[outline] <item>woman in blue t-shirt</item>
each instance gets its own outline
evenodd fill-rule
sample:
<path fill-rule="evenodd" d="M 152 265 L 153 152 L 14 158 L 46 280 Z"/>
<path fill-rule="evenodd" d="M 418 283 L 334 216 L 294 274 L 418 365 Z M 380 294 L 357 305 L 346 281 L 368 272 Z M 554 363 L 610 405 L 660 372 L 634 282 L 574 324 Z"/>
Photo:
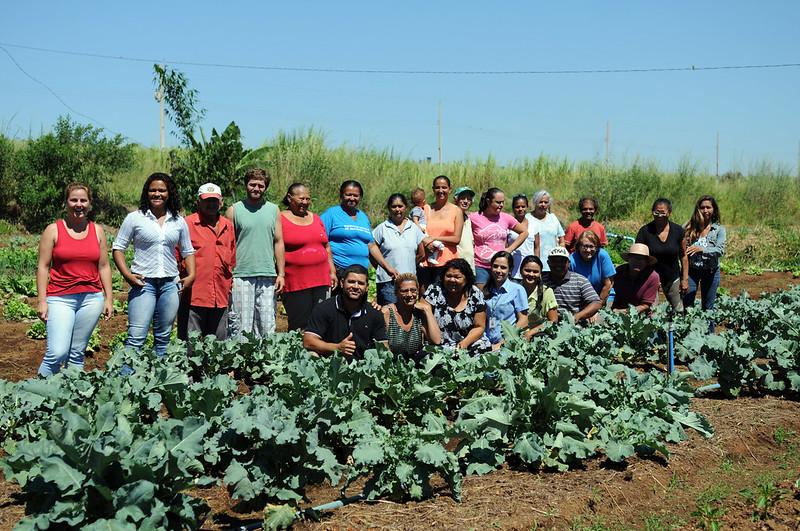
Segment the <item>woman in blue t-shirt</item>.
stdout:
<path fill-rule="evenodd" d="M 338 274 L 350 265 L 357 264 L 369 269 L 370 265 L 370 256 L 387 272 L 392 279 L 396 277 L 398 273 L 384 258 L 379 248 L 375 243 L 370 222 L 366 214 L 357 208 L 360 201 L 363 196 L 363 186 L 356 180 L 347 180 L 340 185 L 340 205 L 330 207 L 321 215 L 321 219 L 326 229 L 335 266 Z"/>
<path fill-rule="evenodd" d="M 591 230 L 585 230 L 578 238 L 576 242 L 576 250 L 570 256 L 570 270 L 575 272 L 587 278 L 600 298 L 600 302 L 605 306 L 612 288 L 616 269 L 607 251 L 600 246 L 600 240 L 597 234 Z"/>

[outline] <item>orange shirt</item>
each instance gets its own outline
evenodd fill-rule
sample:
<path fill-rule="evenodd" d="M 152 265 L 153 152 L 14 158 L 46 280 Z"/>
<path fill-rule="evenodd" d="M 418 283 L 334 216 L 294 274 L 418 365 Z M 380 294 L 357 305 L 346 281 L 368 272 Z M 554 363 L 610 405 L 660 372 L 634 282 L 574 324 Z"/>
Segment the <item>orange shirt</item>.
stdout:
<path fill-rule="evenodd" d="M 232 284 L 233 272 L 235 264 L 235 234 L 232 222 L 221 215 L 216 228 L 202 223 L 198 213 L 193 213 L 185 218 L 193 246 L 195 250 L 196 277 L 191 289 L 190 306 L 217 308 L 227 307 Z"/>
<path fill-rule="evenodd" d="M 429 205 L 425 205 L 426 227 L 426 231 L 427 236 L 436 239 L 441 236 L 453 236 L 455 233 L 456 221 L 459 216 L 463 216 L 462 211 L 457 207 L 450 209 L 452 215 L 448 216 L 443 219 L 434 219 L 432 215 L 432 207 Z M 451 259 L 459 257 L 456 243 L 444 243 L 444 247 L 437 259 L 439 266 L 442 266 Z M 426 258 L 424 265 L 428 267 L 434 267 L 428 263 Z"/>
<path fill-rule="evenodd" d="M 597 235 L 600 241 L 600 246 L 604 247 L 608 245 L 608 241 L 604 225 L 594 220 L 590 223 L 589 227 L 583 227 L 577 219 L 571 223 L 568 227 L 565 234 L 565 246 L 571 254 L 574 250 L 578 239 L 584 231 L 591 230 Z"/>

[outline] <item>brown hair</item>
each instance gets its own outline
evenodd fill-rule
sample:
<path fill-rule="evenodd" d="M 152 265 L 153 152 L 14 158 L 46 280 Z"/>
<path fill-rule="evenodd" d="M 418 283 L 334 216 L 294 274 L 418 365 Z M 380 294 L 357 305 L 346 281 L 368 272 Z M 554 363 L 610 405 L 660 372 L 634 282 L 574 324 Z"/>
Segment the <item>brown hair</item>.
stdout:
<path fill-rule="evenodd" d="M 695 241 L 704 228 L 704 221 L 699 209 L 702 203 L 706 201 L 711 203 L 713 210 L 710 222 L 713 223 L 721 223 L 721 218 L 718 205 L 714 197 L 710 195 L 702 195 L 697 201 L 695 205 L 694 211 L 692 216 L 685 226 L 685 236 L 686 240 L 689 244 Z"/>
<path fill-rule="evenodd" d="M 76 183 L 74 182 L 69 184 L 66 188 L 65 195 L 65 203 L 69 198 L 70 194 L 75 190 L 81 189 L 85 191 L 87 195 L 90 202 L 92 201 L 92 195 L 91 191 L 87 185 L 80 183 Z"/>
<path fill-rule="evenodd" d="M 596 248 L 600 249 L 600 240 L 598 236 L 593 230 L 587 229 L 581 233 L 576 242 L 576 247 L 580 245 L 583 240 L 587 240 L 594 244 Z"/>
<path fill-rule="evenodd" d="M 245 186 L 251 180 L 263 180 L 268 188 L 271 178 L 269 174 L 265 169 L 261 168 L 251 168 L 245 172 L 244 180 Z"/>

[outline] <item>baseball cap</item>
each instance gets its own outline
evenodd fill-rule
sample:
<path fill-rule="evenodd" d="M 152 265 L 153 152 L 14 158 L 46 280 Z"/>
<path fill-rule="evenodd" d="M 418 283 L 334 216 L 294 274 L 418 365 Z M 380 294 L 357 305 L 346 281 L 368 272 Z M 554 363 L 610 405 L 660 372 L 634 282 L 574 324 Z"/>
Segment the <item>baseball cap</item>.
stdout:
<path fill-rule="evenodd" d="M 220 187 L 215 184 L 211 183 L 206 183 L 199 187 L 198 194 L 199 199 L 205 199 L 213 197 L 222 200 L 222 195 Z"/>
<path fill-rule="evenodd" d="M 474 197 L 476 195 L 474 191 L 470 188 L 466 186 L 462 186 L 462 187 L 457 188 L 454 193 L 455 197 L 459 197 L 460 195 L 464 193 L 468 193 L 472 196 Z"/>
<path fill-rule="evenodd" d="M 569 253 L 565 247 L 555 247 L 550 250 L 548 255 L 548 259 L 553 258 L 558 258 L 569 259 Z"/>

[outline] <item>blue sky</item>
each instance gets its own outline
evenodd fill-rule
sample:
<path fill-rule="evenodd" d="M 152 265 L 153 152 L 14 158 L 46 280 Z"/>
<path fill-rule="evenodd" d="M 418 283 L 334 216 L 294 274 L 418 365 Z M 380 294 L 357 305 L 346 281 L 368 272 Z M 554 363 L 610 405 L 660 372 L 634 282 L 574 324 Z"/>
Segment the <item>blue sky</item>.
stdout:
<path fill-rule="evenodd" d="M 42 1 L 5 7 L 0 22 L 0 43 L 121 56 L 213 63 L 380 70 L 542 70 L 636 68 L 800 63 L 800 2 L 416 2 L 139 2 L 135 3 Z M 174 65 L 188 76 L 208 112 L 203 127 L 207 130 L 237 121 L 249 146 L 259 145 L 278 131 L 312 127 L 325 131 L 329 144 L 388 148 L 411 158 L 437 157 L 437 104 L 442 106 L 444 160 L 493 155 L 502 162 L 543 153 L 576 160 L 603 157 L 606 121 L 610 122 L 611 158 L 621 163 L 642 156 L 673 168 L 685 156 L 714 172 L 716 133 L 720 135 L 720 170 L 746 170 L 763 159 L 796 171 L 800 133 L 800 68 L 650 73 L 464 76 L 321 73 L 226 69 Z M 24 69 L 50 87 L 73 108 L 140 144 L 158 144 L 158 107 L 153 98 L 152 63 L 69 56 L 6 47 Z M 38 134 L 68 110 L 49 92 L 23 75 L 0 49 L 0 132 L 19 137 Z"/>

